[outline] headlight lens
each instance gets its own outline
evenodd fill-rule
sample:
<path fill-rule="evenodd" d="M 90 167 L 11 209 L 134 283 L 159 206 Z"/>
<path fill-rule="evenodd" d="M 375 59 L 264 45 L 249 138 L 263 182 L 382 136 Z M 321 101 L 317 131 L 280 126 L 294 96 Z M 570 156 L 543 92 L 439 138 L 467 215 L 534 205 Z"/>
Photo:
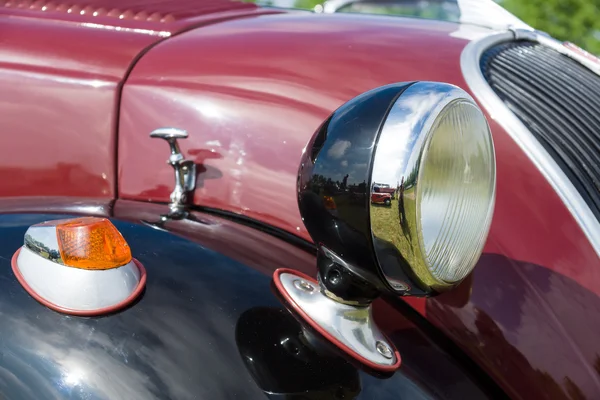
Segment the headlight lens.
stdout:
<path fill-rule="evenodd" d="M 381 131 L 374 157 L 371 182 L 381 182 L 396 188 L 397 198 L 387 210 L 372 202 L 370 208 L 370 224 L 377 261 L 389 285 L 399 293 L 416 278 L 418 285 L 424 293 L 447 290 L 465 278 L 473 269 L 480 255 L 488 234 L 493 212 L 495 193 L 495 154 L 490 130 L 484 115 L 467 93 L 453 85 L 431 82 L 418 82 L 409 87 L 392 106 Z"/>
<path fill-rule="evenodd" d="M 426 265 L 434 277 L 442 281 L 450 283 L 460 281 L 470 273 L 480 254 L 488 233 L 493 206 L 495 184 L 494 153 L 487 123 L 481 111 L 469 101 L 457 100 L 447 105 L 436 119 L 426 142 L 417 183 L 417 227 L 421 251 Z"/>

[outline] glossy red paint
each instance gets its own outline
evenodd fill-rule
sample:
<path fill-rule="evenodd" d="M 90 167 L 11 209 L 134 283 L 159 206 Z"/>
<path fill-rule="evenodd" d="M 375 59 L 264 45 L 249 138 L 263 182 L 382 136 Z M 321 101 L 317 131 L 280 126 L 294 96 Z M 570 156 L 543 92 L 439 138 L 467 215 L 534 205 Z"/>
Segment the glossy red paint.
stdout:
<path fill-rule="evenodd" d="M 497 155 L 497 202 L 491 232 L 482 257 L 469 280 L 455 290 L 427 301 L 427 316 L 459 343 L 495 377 L 513 398 L 569 399 L 574 398 L 598 398 L 600 394 L 600 346 L 593 337 L 593 332 L 600 327 L 600 263 L 595 252 L 559 198 L 531 163 L 499 126 L 490 118 Z"/>
<path fill-rule="evenodd" d="M 214 0 L 194 6 L 188 2 L 137 2 L 117 16 L 119 1 L 52 2 L 4 0 L 0 4 L 0 114 L 0 161 L 0 196 L 65 196 L 114 198 L 116 194 L 116 130 L 120 89 L 129 69 L 141 52 L 161 40 L 182 30 L 219 20 L 263 12 L 253 5 L 221 0 Z M 161 12 L 165 17 L 158 20 L 151 16 Z M 139 16 L 152 12 L 145 20 Z"/>
<path fill-rule="evenodd" d="M 374 190 L 375 192 L 382 193 L 388 193 L 393 198 L 395 198 L 396 190 L 396 188 L 389 187 L 388 185 L 383 186 L 379 184 L 375 183 Z"/>
<path fill-rule="evenodd" d="M 121 51 L 116 52 L 111 48 L 122 35 L 68 25 L 58 26 L 48 21 L 37 21 L 1 16 L 0 33 L 4 43 L 0 48 L 0 129 L 3 133 L 0 139 L 0 176 L 2 196 L 68 196 L 113 197 L 115 184 L 114 177 L 114 132 L 117 86 L 134 55 L 154 39 L 148 36 L 132 36 L 120 46 Z"/>
<path fill-rule="evenodd" d="M 105 198 L 94 198 L 62 197 L 51 197 L 43 196 L 43 206 L 41 203 L 40 197 L 0 197 L 0 210 L 4 213 L 56 213 L 75 214 L 93 216 L 109 216 L 111 212 L 113 200 Z"/>
<path fill-rule="evenodd" d="M 243 214 L 309 239 L 297 210 L 295 184 L 300 154 L 314 131 L 333 110 L 359 93 L 392 82 L 416 80 L 446 81 L 468 90 L 461 73 L 459 61 L 463 47 L 483 30 L 446 23 L 395 18 L 337 15 L 332 16 L 300 14 L 251 18 L 225 22 L 188 32 L 157 45 L 136 65 L 123 91 L 119 143 L 119 194 L 122 198 L 166 202 L 172 186 L 172 172 L 165 164 L 167 148 L 149 139 L 148 133 L 159 126 L 173 126 L 187 129 L 191 137 L 180 144 L 184 153 L 202 165 L 194 203 Z M 475 273 L 458 289 L 431 300 L 410 302 L 471 355 L 514 398 L 600 398 L 600 347 L 594 334 L 600 326 L 600 260 L 560 199 L 529 159 L 498 124 L 490 118 L 497 154 L 498 191 L 495 215 L 489 239 Z"/>
<path fill-rule="evenodd" d="M 2 136 L 0 143 L 0 196 L 49 196 L 47 207 L 72 211 L 79 204 L 83 214 L 107 215 L 116 193 L 116 131 L 120 88 L 130 67 L 145 50 L 173 35 L 149 51 L 138 63 L 125 86 L 119 124 L 119 195 L 129 199 L 168 201 L 173 173 L 166 164 L 166 146 L 149 140 L 148 133 L 160 125 L 187 128 L 192 137 L 181 143 L 185 153 L 202 165 L 195 203 L 244 214 L 309 239 L 297 210 L 295 191 L 296 173 L 301 152 L 318 125 L 339 105 L 364 91 L 391 82 L 426 79 L 453 83 L 468 90 L 458 67 L 460 54 L 467 42 L 484 30 L 446 23 L 381 17 L 331 16 L 302 14 L 254 17 L 266 12 L 252 6 L 182 1 L 147 4 L 144 0 L 121 10 L 114 1 L 47 3 L 19 0 L 17 9 L 0 2 L 0 105 Z M 600 398 L 600 349 L 595 333 L 600 327 L 600 269 L 598 257 L 558 197 L 521 150 L 494 120 L 490 120 L 498 158 L 498 198 L 490 238 L 475 273 L 456 290 L 429 301 L 407 300 L 459 344 L 515 398 Z M 279 248 L 267 262 L 256 252 L 254 264 L 272 270 L 290 252 Z M 0 201 L 0 207 L 17 205 L 22 211 L 31 207 L 29 199 L 22 197 Z M 237 234 L 237 230 L 218 230 L 219 241 L 224 233 Z M 224 249 L 245 257 L 241 249 Z M 208 26 L 185 33 L 180 33 L 203 24 Z M 62 196 L 72 196 L 67 206 Z"/>
<path fill-rule="evenodd" d="M 360 93 L 386 83 L 437 76 L 439 80 L 455 80 L 458 73 L 455 62 L 466 40 L 449 37 L 440 52 L 439 63 L 423 62 L 431 57 L 430 49 L 438 44 L 439 40 L 457 29 L 457 25 L 426 21 L 405 20 L 401 25 L 395 18 L 368 19 L 349 16 L 317 16 L 308 14 L 269 16 L 224 22 L 182 34 L 159 45 L 143 57 L 133 70 L 123 91 L 120 125 L 119 160 L 119 197 L 167 202 L 172 184 L 172 171 L 163 166 L 168 154 L 166 147 L 149 138 L 149 132 L 159 126 L 185 127 L 191 136 L 179 144 L 187 155 L 202 166 L 195 198 L 197 204 L 240 213 L 290 231 L 309 239 L 298 212 L 295 196 L 296 177 L 300 156 L 310 136 L 333 110 Z M 416 35 L 420 37 L 421 46 L 408 45 Z"/>
<path fill-rule="evenodd" d="M 373 192 L 372 194 L 371 192 L 371 203 L 380 204 L 384 204 L 386 200 L 391 203 L 391 194 L 387 193 L 377 193 Z"/>
<path fill-rule="evenodd" d="M 101 29 L 125 31 L 134 31 L 141 33 L 167 36 L 205 21 L 204 17 L 208 15 L 217 15 L 233 12 L 235 16 L 241 11 L 245 12 L 258 10 L 256 4 L 225 0 L 176 0 L 129 0 L 125 2 L 121 0 L 73 0 L 69 1 L 21 0 L 0 0 L 0 14 L 21 17 L 74 23 Z"/>

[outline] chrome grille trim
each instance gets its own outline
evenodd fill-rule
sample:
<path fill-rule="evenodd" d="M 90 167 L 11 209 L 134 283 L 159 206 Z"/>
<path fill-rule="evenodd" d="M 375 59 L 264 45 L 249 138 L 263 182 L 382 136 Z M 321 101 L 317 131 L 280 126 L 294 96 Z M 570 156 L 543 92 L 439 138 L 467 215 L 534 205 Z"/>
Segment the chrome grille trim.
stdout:
<path fill-rule="evenodd" d="M 587 63 L 582 62 L 579 55 L 571 52 L 558 41 L 533 31 L 507 31 L 494 34 L 469 43 L 462 52 L 460 62 L 463 76 L 471 92 L 492 119 L 496 121 L 511 137 L 530 159 L 551 185 L 567 207 L 600 258 L 600 223 L 586 202 L 557 163 L 524 124 L 513 113 L 496 94 L 487 82 L 480 68 L 481 55 L 490 48 L 498 44 L 519 39 L 525 39 L 538 42 L 554 48 L 560 46 L 562 53 L 567 55 L 589 68 Z"/>

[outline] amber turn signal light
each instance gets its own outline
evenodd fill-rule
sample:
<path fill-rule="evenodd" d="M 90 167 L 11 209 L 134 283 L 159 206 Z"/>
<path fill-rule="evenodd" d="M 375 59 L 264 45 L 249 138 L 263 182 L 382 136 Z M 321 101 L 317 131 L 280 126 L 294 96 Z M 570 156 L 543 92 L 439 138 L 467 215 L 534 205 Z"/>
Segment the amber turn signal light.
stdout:
<path fill-rule="evenodd" d="M 103 270 L 120 267 L 130 262 L 132 258 L 130 249 L 124 238 L 112 223 L 108 219 L 93 217 L 82 217 L 57 225 L 56 230 L 60 255 L 65 265 L 72 267 L 83 269 Z"/>
<path fill-rule="evenodd" d="M 16 251 L 11 262 L 15 276 L 24 289 L 36 300 L 45 306 L 60 313 L 81 316 L 94 316 L 110 314 L 127 307 L 143 292 L 146 281 L 146 273 L 142 264 L 133 258 L 128 243 L 109 219 L 94 217 L 77 217 L 69 219 L 52 220 L 32 225 L 25 232 L 23 246 Z"/>

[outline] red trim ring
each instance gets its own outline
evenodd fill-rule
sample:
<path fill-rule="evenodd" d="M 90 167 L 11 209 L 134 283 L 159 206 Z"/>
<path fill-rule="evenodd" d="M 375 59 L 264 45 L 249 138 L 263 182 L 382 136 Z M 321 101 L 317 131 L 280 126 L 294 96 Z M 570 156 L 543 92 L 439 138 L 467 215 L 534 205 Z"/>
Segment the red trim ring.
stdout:
<path fill-rule="evenodd" d="M 318 283 L 314 278 L 295 270 L 284 268 L 280 268 L 275 271 L 273 277 L 275 286 L 281 294 L 289 303 L 293 307 L 294 311 L 300 315 L 308 324 L 322 335 L 329 341 L 341 350 L 359 362 L 375 370 L 387 372 L 392 372 L 398 369 L 401 363 L 401 358 L 398 350 L 394 347 L 392 342 L 386 337 L 387 341 L 393 348 L 397 360 L 395 364 L 387 366 L 375 363 L 362 356 L 340 341 L 324 329 L 306 314 L 302 309 L 291 297 L 284 287 L 280 279 L 280 274 L 287 273 L 294 275 L 318 285 Z"/>
<path fill-rule="evenodd" d="M 17 261 L 21 248 L 19 248 L 12 257 L 11 261 L 12 269 L 18 281 L 29 294 L 36 300 L 43 305 L 51 309 L 60 313 L 76 316 L 87 316 L 85 317 L 105 315 L 112 313 L 124 308 L 134 302 L 144 289 L 146 284 L 146 271 L 144 267 L 139 261 L 134 258 L 132 258 L 140 273 L 140 280 L 134 291 L 124 300 L 112 306 L 91 310 L 79 310 L 63 307 L 53 303 L 45 299 L 35 292 L 28 284 L 18 268 Z"/>

